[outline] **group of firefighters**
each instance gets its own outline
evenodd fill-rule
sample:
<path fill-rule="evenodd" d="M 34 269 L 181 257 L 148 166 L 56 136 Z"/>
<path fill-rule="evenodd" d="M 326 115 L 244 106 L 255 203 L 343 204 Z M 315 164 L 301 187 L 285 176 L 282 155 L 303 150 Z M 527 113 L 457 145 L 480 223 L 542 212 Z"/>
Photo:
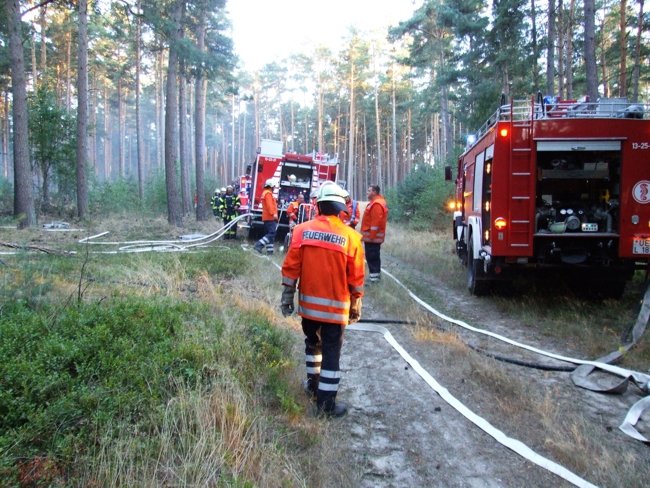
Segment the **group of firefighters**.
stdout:
<path fill-rule="evenodd" d="M 220 216 L 223 221 L 223 225 L 227 228 L 224 235 L 224 239 L 229 239 L 236 240 L 236 226 L 227 227 L 238 215 L 241 204 L 240 198 L 238 194 L 234 193 L 232 184 L 227 186 L 226 188 L 216 189 L 211 201 L 211 207 L 216 218 Z"/>
<path fill-rule="evenodd" d="M 357 322 L 361 317 L 362 298 L 365 284 L 376 283 L 381 277 L 380 247 L 385 238 L 388 208 L 378 186 L 370 186 L 367 192 L 368 202 L 361 221 L 360 233 L 355 230 L 359 223 L 360 211 L 358 202 L 350 197 L 348 192 L 335 183 L 326 181 L 312 198 L 316 216 L 310 219 L 303 214 L 310 207 L 305 205 L 305 197 L 300 193 L 287 209 L 291 238 L 282 267 L 281 313 L 286 317 L 295 312 L 295 294 L 298 289 L 298 314 L 302 320 L 302 330 L 305 335 L 306 379 L 302 385 L 315 403 L 317 412 L 328 417 L 341 417 L 347 413 L 347 407 L 336 400 L 341 375 L 339 364 L 345 326 Z M 256 251 L 272 256 L 279 217 L 277 203 L 273 195 L 274 179 L 268 179 L 262 194 L 262 219 L 266 234 L 253 246 Z M 228 186 L 223 194 L 213 196 L 212 207 L 216 215 L 220 215 L 226 225 L 237 216 L 240 202 L 232 187 Z M 235 227 L 226 232 L 226 239 L 235 237 Z M 367 282 L 365 275 L 365 262 L 369 270 Z"/>

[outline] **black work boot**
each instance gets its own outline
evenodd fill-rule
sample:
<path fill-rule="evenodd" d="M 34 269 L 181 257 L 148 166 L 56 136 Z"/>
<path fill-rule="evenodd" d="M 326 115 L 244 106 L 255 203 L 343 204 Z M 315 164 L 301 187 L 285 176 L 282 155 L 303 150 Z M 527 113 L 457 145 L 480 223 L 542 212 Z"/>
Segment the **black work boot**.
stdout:
<path fill-rule="evenodd" d="M 346 415 L 348 410 L 346 405 L 338 403 L 331 408 L 324 408 L 324 406 L 317 406 L 317 414 L 322 415 L 328 418 L 340 418 Z"/>

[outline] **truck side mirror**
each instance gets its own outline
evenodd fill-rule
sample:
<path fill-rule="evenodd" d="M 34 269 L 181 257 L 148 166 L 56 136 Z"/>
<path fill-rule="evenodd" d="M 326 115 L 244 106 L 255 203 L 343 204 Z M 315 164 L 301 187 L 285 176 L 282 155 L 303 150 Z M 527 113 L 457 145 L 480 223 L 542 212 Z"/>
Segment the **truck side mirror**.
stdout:
<path fill-rule="evenodd" d="M 445 174 L 445 181 L 450 182 L 452 181 L 452 168 L 451 166 L 447 166 L 444 168 Z"/>

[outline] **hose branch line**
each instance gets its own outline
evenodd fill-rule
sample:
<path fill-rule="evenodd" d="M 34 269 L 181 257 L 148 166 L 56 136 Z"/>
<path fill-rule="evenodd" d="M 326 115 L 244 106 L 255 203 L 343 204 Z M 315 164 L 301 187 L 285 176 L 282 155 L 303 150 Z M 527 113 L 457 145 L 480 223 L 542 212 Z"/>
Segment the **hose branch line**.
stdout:
<path fill-rule="evenodd" d="M 622 377 L 631 379 L 643 390 L 647 392 L 650 384 L 650 375 L 625 369 L 612 365 L 596 361 L 592 361 L 572 358 L 542 350 L 529 345 L 523 344 L 502 336 L 495 333 L 474 327 L 462 321 L 447 316 L 436 310 L 425 302 L 412 292 L 394 276 L 382 268 L 382 272 L 391 278 L 408 293 L 411 298 L 433 314 L 446 321 L 457 325 L 471 331 L 489 336 L 496 339 L 514 346 L 554 359 L 579 365 L 590 365 L 601 369 Z"/>
<path fill-rule="evenodd" d="M 480 347 L 461 341 L 465 345 L 471 349 L 486 356 L 496 360 L 520 366 L 547 371 L 570 372 L 575 370 L 577 366 L 556 366 L 540 363 L 525 361 L 492 353 Z M 418 325 L 417 321 L 394 319 L 360 319 L 359 323 L 389 324 L 406 325 Z M 450 333 L 447 329 L 438 325 L 433 325 L 434 328 L 444 333 Z"/>
<path fill-rule="evenodd" d="M 368 323 L 347 325 L 346 330 L 374 332 L 382 334 L 385 339 L 402 357 L 429 385 L 435 391 L 451 406 L 461 414 L 496 440 L 501 444 L 533 463 L 553 473 L 578 487 L 594 487 L 596 486 L 583 479 L 562 466 L 538 454 L 520 441 L 507 436 L 484 419 L 478 416 L 464 405 L 443 387 L 413 358 L 407 353 L 393 337 L 387 329 L 379 325 Z"/>
<path fill-rule="evenodd" d="M 127 241 L 105 242 L 97 242 L 93 240 L 106 235 L 110 232 L 108 231 L 81 239 L 77 242 L 84 244 L 121 246 L 117 250 L 109 253 L 118 253 L 120 252 L 129 253 L 155 251 L 162 252 L 170 252 L 185 251 L 194 247 L 207 245 L 221 238 L 228 230 L 234 226 L 241 220 L 250 216 L 250 212 L 239 216 L 229 222 L 228 224 L 211 234 L 193 239 L 167 240 L 149 240 Z"/>
<path fill-rule="evenodd" d="M 393 275 L 382 268 L 383 273 L 390 277 L 410 295 L 416 302 L 435 315 L 444 320 L 477 333 L 486 335 L 512 345 L 550 358 L 579 365 L 572 374 L 572 380 L 576 385 L 593 391 L 611 393 L 622 393 L 626 390 L 630 380 L 644 393 L 648 393 L 650 389 L 650 375 L 618 367 L 607 363 L 619 359 L 633 346 L 643 333 L 650 318 L 650 287 L 646 287 L 638 318 L 633 330 L 633 342 L 613 352 L 597 361 L 582 360 L 551 353 L 517 342 L 494 333 L 473 327 L 459 320 L 453 319 L 437 311 L 413 293 Z M 646 409 L 650 409 L 650 396 L 647 396 L 631 407 L 619 429 L 631 437 L 644 442 L 650 442 L 633 427 Z M 586 377 L 595 367 L 624 378 L 622 382 L 612 387 L 604 388 L 592 382 Z"/>

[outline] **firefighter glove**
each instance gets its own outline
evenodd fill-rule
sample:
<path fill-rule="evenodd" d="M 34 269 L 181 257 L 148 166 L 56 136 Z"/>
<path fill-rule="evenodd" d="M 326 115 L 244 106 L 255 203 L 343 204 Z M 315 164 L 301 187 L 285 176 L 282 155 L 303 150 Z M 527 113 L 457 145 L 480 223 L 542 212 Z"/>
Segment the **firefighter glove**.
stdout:
<path fill-rule="evenodd" d="M 295 289 L 285 285 L 283 286 L 283 290 L 281 298 L 281 311 L 284 317 L 290 316 L 294 311 L 294 301 Z"/>
<path fill-rule="evenodd" d="M 362 301 L 360 297 L 352 297 L 351 300 L 349 316 L 349 325 L 357 322 L 360 320 L 361 316 Z"/>

